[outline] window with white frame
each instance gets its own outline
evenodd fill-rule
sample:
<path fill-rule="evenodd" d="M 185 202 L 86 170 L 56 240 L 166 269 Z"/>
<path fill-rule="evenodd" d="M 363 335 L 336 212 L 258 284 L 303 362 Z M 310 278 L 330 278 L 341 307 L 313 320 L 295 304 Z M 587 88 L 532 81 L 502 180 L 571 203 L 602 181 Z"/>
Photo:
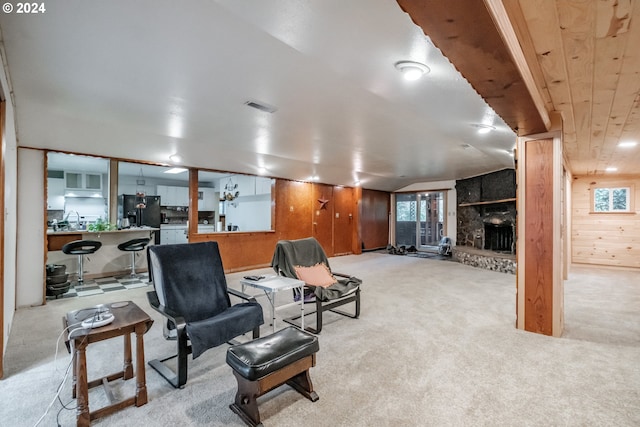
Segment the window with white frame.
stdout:
<path fill-rule="evenodd" d="M 632 191 L 630 187 L 597 187 L 593 189 L 593 211 L 598 213 L 609 212 L 630 212 L 630 203 Z"/>

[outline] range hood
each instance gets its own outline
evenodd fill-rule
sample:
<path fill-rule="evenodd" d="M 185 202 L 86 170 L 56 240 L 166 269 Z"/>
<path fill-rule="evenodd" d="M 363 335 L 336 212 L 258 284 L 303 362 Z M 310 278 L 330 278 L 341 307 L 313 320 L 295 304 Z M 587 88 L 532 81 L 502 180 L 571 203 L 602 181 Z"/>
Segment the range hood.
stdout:
<path fill-rule="evenodd" d="M 104 198 L 104 197 L 101 191 L 82 189 L 66 189 L 64 195 L 65 197 L 80 198 Z"/>

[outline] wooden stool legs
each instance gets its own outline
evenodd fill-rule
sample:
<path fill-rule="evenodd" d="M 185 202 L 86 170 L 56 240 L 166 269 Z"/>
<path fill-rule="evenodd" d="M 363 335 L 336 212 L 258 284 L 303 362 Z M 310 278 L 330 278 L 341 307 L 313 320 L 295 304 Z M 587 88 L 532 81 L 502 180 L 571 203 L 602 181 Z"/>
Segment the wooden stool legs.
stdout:
<path fill-rule="evenodd" d="M 257 402 L 257 398 L 277 387 L 286 383 L 313 402 L 317 401 L 319 397 L 313 389 L 312 382 L 309 373 L 309 368 L 315 366 L 315 353 L 282 368 L 262 378 L 252 381 L 245 378 L 234 370 L 233 372 L 238 384 L 238 389 L 235 398 L 235 402 L 229 406 L 246 424 L 253 427 L 262 426 Z"/>

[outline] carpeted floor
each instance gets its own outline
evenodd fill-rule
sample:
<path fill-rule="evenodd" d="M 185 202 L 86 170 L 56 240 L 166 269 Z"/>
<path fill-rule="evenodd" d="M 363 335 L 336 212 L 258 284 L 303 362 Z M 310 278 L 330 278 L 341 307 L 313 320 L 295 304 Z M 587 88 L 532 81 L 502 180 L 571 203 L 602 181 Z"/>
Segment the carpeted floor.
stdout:
<path fill-rule="evenodd" d="M 449 261 L 452 259 L 451 256 L 447 256 L 441 255 L 437 253 L 427 252 L 415 252 L 413 253 L 407 253 L 405 256 L 421 258 L 426 259 L 442 260 Z"/>
<path fill-rule="evenodd" d="M 406 256 L 427 259 L 431 259 L 449 261 L 453 260 L 451 256 L 442 255 L 437 252 L 427 251 L 412 251 L 414 252 L 405 251 L 401 254 L 392 253 L 387 249 L 378 249 L 380 250 L 372 251 L 372 253 L 387 254 L 387 255 L 400 256 Z"/>
<path fill-rule="evenodd" d="M 515 276 L 437 260 L 373 253 L 331 259 L 333 270 L 351 273 L 363 279 L 361 319 L 355 320 L 327 314 L 316 365 L 310 372 L 320 400 L 313 404 L 285 385 L 259 399 L 262 418 L 265 426 L 640 426 L 640 272 L 574 268 L 565 286 L 565 335 L 558 339 L 515 330 Z M 0 425 L 32 427 L 53 401 L 40 426 L 75 425 L 74 410 L 64 410 L 54 397 L 70 359 L 62 345 L 55 361 L 56 340 L 61 331 L 61 317 L 65 312 L 95 304 L 132 299 L 157 321 L 145 336 L 146 360 L 171 353 L 174 344 L 162 338 L 161 319 L 149 307 L 142 288 L 87 297 L 55 300 L 42 307 L 21 309 L 16 312 L 5 358 L 5 379 L 0 382 Z M 185 389 L 175 390 L 151 369 L 147 369 L 148 405 L 131 407 L 91 423 L 98 426 L 243 426 L 242 422 L 228 407 L 235 395 L 236 382 L 225 360 L 226 344 L 208 351 L 190 364 L 189 379 Z M 87 358 L 90 379 L 121 369 L 122 340 L 114 339 L 90 345 Z M 245 274 L 272 274 L 268 268 L 227 275 L 230 286 L 239 288 L 239 279 Z M 117 381 L 114 385 L 116 397 L 134 392 L 134 381 Z M 89 396 L 92 410 L 105 403 L 104 393 L 98 388 Z M 69 380 L 62 388 L 61 400 L 73 408 Z M 281 316 L 297 312 L 296 306 L 280 311 Z M 270 325 L 263 326 L 262 335 L 270 333 Z"/>

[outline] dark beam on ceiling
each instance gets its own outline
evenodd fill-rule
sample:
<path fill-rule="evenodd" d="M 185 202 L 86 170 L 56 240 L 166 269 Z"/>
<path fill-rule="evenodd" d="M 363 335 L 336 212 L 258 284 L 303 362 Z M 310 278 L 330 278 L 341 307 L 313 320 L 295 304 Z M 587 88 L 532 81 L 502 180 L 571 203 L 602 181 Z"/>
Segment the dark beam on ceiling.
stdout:
<path fill-rule="evenodd" d="M 544 121 L 541 117 L 520 73 L 517 68 L 507 47 L 501 37 L 483 0 L 397 0 L 398 4 L 425 33 L 500 117 L 519 135 L 528 135 L 547 131 Z"/>

